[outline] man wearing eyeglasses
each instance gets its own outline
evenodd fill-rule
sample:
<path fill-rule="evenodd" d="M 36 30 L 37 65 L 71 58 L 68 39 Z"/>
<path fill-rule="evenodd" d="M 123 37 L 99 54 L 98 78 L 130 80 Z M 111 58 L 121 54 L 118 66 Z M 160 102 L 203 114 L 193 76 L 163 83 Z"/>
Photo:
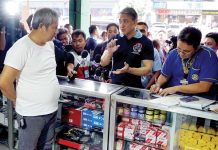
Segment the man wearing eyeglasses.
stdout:
<path fill-rule="evenodd" d="M 213 50 L 203 46 L 200 46 L 200 42 L 202 36 L 201 31 L 193 27 L 185 27 L 180 33 L 178 37 L 177 48 L 171 51 L 161 71 L 161 74 L 155 84 L 151 86 L 151 92 L 155 93 L 159 93 L 160 95 L 165 96 L 169 94 L 180 93 L 191 95 L 196 95 L 204 97 L 211 99 L 215 99 L 215 93 L 210 93 L 210 90 L 214 83 L 217 82 L 218 74 L 218 58 Z M 168 87 L 162 90 L 161 89 L 163 86 Z"/>

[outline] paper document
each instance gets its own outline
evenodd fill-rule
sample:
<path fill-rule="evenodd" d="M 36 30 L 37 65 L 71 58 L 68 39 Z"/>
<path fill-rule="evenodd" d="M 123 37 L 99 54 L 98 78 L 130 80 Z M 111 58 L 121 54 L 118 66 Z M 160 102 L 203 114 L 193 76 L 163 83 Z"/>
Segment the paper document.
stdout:
<path fill-rule="evenodd" d="M 159 104 L 167 106 L 174 106 L 179 104 L 180 100 L 180 97 L 182 96 L 174 95 L 168 95 L 170 96 L 166 96 L 151 100 L 149 101 L 152 103 Z"/>

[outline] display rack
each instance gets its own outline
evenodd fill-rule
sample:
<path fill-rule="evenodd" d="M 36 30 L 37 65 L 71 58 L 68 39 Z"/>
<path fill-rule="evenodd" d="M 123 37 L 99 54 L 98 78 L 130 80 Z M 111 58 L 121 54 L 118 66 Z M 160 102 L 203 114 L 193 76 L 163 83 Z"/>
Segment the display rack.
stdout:
<path fill-rule="evenodd" d="M 133 149 L 160 150 L 158 149 L 180 150 L 188 150 L 194 147 L 198 147 L 201 149 L 194 149 L 199 150 L 208 148 L 208 150 L 214 150 L 218 149 L 215 143 L 218 138 L 217 135 L 218 130 L 217 127 L 218 115 L 212 112 L 207 111 L 203 111 L 194 109 L 182 107 L 176 103 L 173 105 L 166 105 L 162 103 L 156 103 L 163 99 L 167 100 L 167 98 L 172 101 L 172 96 L 162 97 L 157 96 L 150 93 L 150 92 L 143 89 L 140 89 L 125 87 L 113 94 L 111 98 L 110 130 L 109 144 L 109 150 L 122 150 L 130 148 Z M 165 123 L 160 116 L 161 114 L 159 113 L 159 122 L 155 120 L 155 109 L 157 112 L 166 111 L 166 118 Z M 186 139 L 184 135 L 188 133 L 194 144 L 190 144 Z M 139 113 L 141 108 L 145 108 L 144 112 L 144 116 L 136 117 Z M 144 124 L 144 137 L 139 135 L 138 133 L 143 134 L 140 128 L 141 124 Z M 152 114 L 150 110 L 154 111 L 154 116 L 150 117 L 146 117 L 147 113 Z M 182 96 L 176 95 L 174 101 Z M 156 135 L 152 137 L 149 133 Z M 210 145 L 209 149 L 206 144 Z M 206 142 L 203 141 L 207 138 Z M 127 112 L 124 112 L 126 108 Z M 151 140 L 149 142 L 145 141 Z"/>
<path fill-rule="evenodd" d="M 102 149 L 107 150 L 108 148 L 109 127 L 109 123 L 110 103 L 111 95 L 118 90 L 122 88 L 122 86 L 93 81 L 80 79 L 76 79 L 73 81 L 69 81 L 68 78 L 59 76 L 58 78 L 59 80 L 62 95 L 67 95 L 71 94 L 72 100 L 76 97 L 78 98 L 78 97 L 82 96 L 82 98 L 89 98 L 93 99 L 97 98 L 104 101 L 103 123 L 103 128 L 101 132 L 103 133 L 103 137 L 102 141 L 103 141 Z M 86 110 L 86 114 L 88 109 L 84 108 L 79 108 L 75 110 L 77 110 L 81 113 L 78 114 L 82 116 L 77 117 L 81 119 L 79 123 L 80 124 L 80 128 L 84 129 L 83 122 L 85 119 L 82 117 L 84 117 L 84 113 Z M 74 141 L 69 141 L 71 140 L 65 141 L 66 143 L 69 142 L 74 142 L 75 147 L 71 147 L 73 148 L 82 149 L 79 144 Z M 61 109 L 66 103 L 66 99 L 63 99 L 63 96 L 60 101 L 62 104 Z M 93 109 L 89 109 L 89 113 L 93 115 L 90 116 L 94 116 L 94 111 L 96 114 L 96 110 L 92 110 L 96 108 L 91 108 Z M 93 121 L 94 123 L 93 118 L 87 118 L 86 119 L 87 122 L 87 119 L 91 122 Z M 63 145 L 67 146 L 68 144 L 63 144 L 63 140 L 62 142 Z M 86 128 L 85 130 L 89 131 L 90 130 Z M 61 144 L 60 140 L 58 144 Z M 57 141 L 58 143 L 58 139 L 57 137 Z M 91 104 L 95 104 L 95 101 L 94 103 Z M 78 122 L 76 124 L 78 125 Z M 77 127 L 79 127 L 78 126 L 74 126 Z M 59 109 L 60 111 L 60 106 Z M 76 148 L 79 147 L 81 148 Z"/>

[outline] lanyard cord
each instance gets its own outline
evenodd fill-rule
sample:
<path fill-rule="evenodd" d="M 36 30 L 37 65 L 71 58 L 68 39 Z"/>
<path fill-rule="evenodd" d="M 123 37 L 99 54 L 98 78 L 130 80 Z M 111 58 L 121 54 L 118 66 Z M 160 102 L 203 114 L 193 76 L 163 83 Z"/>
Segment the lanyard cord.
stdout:
<path fill-rule="evenodd" d="M 183 59 L 182 58 L 182 63 L 184 75 L 184 79 L 187 79 L 188 77 L 188 75 L 189 71 L 193 64 L 195 60 L 195 58 L 191 57 L 193 58 L 187 59 L 189 60 L 185 63 Z"/>

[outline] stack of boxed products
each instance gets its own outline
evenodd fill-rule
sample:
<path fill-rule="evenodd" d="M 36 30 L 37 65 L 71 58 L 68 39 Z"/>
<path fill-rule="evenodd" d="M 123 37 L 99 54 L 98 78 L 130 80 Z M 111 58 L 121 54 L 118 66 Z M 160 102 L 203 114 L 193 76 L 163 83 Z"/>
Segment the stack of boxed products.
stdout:
<path fill-rule="evenodd" d="M 177 135 L 180 149 L 183 150 L 218 150 L 218 129 L 216 132 L 216 129 L 205 125 L 206 126 L 199 125 L 196 123 L 190 122 L 192 123 L 187 122 L 183 122 L 181 126 L 181 129 L 178 130 Z"/>
<path fill-rule="evenodd" d="M 116 150 L 124 150 L 128 149 L 133 150 L 154 150 L 167 149 L 168 145 L 169 137 L 169 126 L 165 126 L 167 112 L 159 110 L 148 108 L 133 105 L 129 105 L 123 104 L 125 105 L 120 105 L 117 109 L 117 114 L 121 117 L 120 121 L 117 126 L 116 133 L 117 140 L 116 141 Z"/>
<path fill-rule="evenodd" d="M 104 118 L 104 99 L 100 99 L 92 97 L 80 96 L 73 96 L 75 97 L 71 97 L 71 99 L 68 104 L 63 106 L 62 115 L 62 121 L 65 125 L 65 126 L 62 131 L 60 131 L 58 135 L 58 139 L 57 143 L 73 148 L 78 149 L 90 148 L 94 150 L 100 150 L 102 147 L 103 138 Z"/>

